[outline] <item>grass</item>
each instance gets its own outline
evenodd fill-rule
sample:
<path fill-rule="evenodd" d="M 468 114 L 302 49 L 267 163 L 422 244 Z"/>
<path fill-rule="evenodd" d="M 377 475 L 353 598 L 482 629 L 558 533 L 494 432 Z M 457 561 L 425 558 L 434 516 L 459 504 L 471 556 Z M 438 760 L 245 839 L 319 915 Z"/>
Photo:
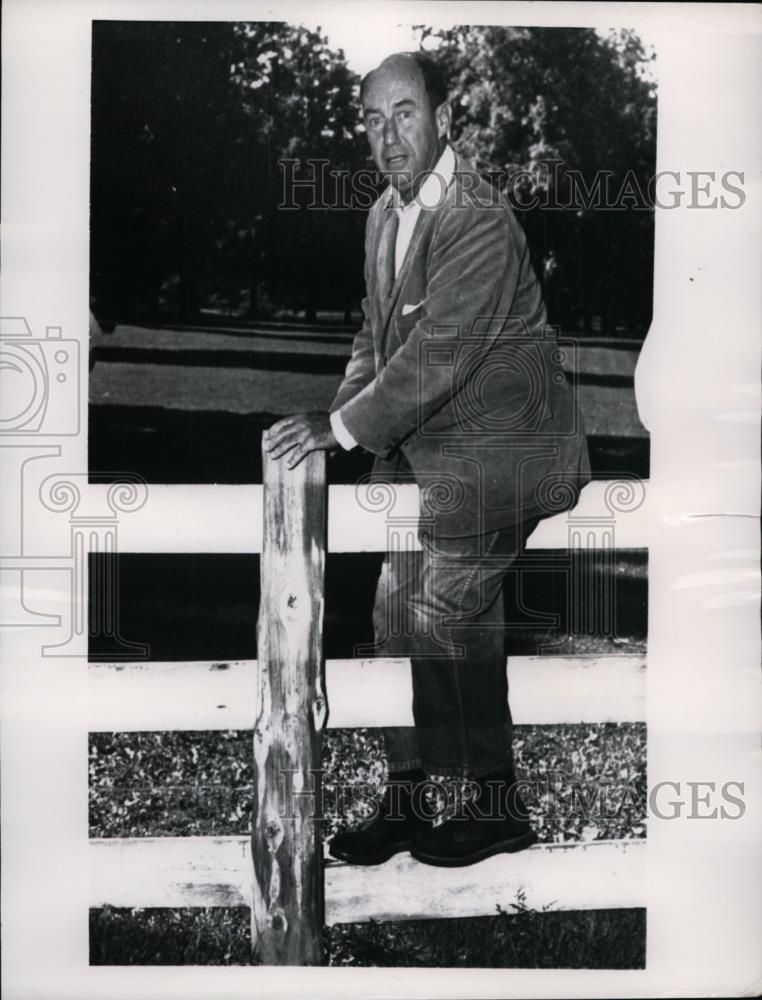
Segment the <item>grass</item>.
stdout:
<path fill-rule="evenodd" d="M 645 934 L 646 912 L 642 909 L 607 911 L 499 913 L 495 916 L 465 919 L 439 918 L 435 921 L 417 921 L 344 925 L 329 928 L 326 935 L 329 964 L 336 966 L 502 968 L 632 969 L 645 967 Z"/>
<path fill-rule="evenodd" d="M 250 804 L 253 787 L 251 740 L 249 732 L 227 731 L 220 732 L 134 733 L 96 733 L 90 735 L 90 837 L 183 836 L 220 836 L 250 833 Z M 549 842 L 645 837 L 645 727 L 642 723 L 599 724 L 514 727 L 514 750 L 518 777 L 533 780 L 525 796 L 539 840 Z M 382 739 L 377 730 L 329 730 L 324 741 L 323 762 L 324 813 L 323 836 L 327 839 L 363 817 L 364 796 L 350 794 L 356 786 L 380 785 L 386 776 Z M 579 806 L 588 797 L 593 807 L 587 812 Z M 592 793 L 597 787 L 602 792 L 594 803 Z"/>
<path fill-rule="evenodd" d="M 203 733 L 97 733 L 90 736 L 90 837 L 248 834 L 252 782 L 250 733 L 231 731 Z M 326 964 L 337 966 L 592 968 L 643 968 L 645 961 L 645 910 L 534 913 L 517 898 L 513 912 L 477 918 L 340 925 L 325 929 Z M 645 837 L 645 725 L 621 724 L 516 727 L 514 745 L 518 775 L 539 781 L 526 795 L 535 828 L 543 842 Z M 120 965 L 251 964 L 247 908 L 105 909 L 90 911 L 91 963 Z M 340 786 L 383 782 L 385 770 L 382 740 L 375 730 L 330 730 L 323 744 L 325 838 L 361 818 L 362 802 L 338 794 Z M 587 812 L 580 809 L 580 795 L 598 786 L 606 791 Z"/>
<path fill-rule="evenodd" d="M 123 909 L 107 907 L 90 911 L 90 965 L 251 965 L 249 907 L 167 909 Z"/>
<path fill-rule="evenodd" d="M 336 967 L 394 967 L 632 969 L 645 967 L 645 909 L 624 909 L 611 911 L 497 913 L 494 917 L 379 923 L 347 924 L 324 928 L 325 964 Z M 248 907 L 181 909 L 103 909 L 90 911 L 90 965 L 252 965 Z"/>

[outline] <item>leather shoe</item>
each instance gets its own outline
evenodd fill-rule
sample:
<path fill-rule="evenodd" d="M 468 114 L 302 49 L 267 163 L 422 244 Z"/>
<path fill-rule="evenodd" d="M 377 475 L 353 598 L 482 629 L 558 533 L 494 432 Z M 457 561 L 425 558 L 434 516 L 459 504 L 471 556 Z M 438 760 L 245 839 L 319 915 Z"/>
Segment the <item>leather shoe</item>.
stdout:
<path fill-rule="evenodd" d="M 329 844 L 329 852 L 332 857 L 350 864 L 367 866 L 381 864 L 398 853 L 410 850 L 416 833 L 421 827 L 412 807 L 412 790 L 417 783 L 426 780 L 423 770 L 391 772 L 377 814 L 357 827 L 337 834 Z M 397 786 L 393 795 L 391 786 Z"/>
<path fill-rule="evenodd" d="M 480 779 L 474 782 L 479 793 L 475 799 L 465 800 L 450 818 L 435 827 L 430 825 L 416 834 L 411 851 L 413 857 L 426 864 L 441 867 L 460 867 L 470 865 L 501 853 L 511 853 L 523 850 L 533 845 L 538 840 L 528 821 L 528 811 L 515 786 L 515 778 L 511 772 L 497 779 Z"/>

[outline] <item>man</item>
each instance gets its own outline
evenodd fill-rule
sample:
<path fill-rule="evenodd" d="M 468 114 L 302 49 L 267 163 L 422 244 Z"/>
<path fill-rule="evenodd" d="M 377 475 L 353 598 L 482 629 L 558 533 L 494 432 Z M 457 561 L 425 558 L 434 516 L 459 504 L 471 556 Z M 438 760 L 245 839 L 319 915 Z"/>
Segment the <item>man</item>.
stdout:
<path fill-rule="evenodd" d="M 530 263 L 525 237 L 506 200 L 455 154 L 448 141 L 451 115 L 440 67 L 423 52 L 392 55 L 362 81 L 361 101 L 372 156 L 389 184 L 370 211 L 366 230 L 364 322 L 330 412 L 302 414 L 279 421 L 267 432 L 267 451 L 293 468 L 310 450 L 361 446 L 375 454 L 374 477 L 391 482 L 416 481 L 420 491 L 419 554 L 389 554 L 384 562 L 373 611 L 378 653 L 411 657 L 415 729 L 386 730 L 389 782 L 377 817 L 333 839 L 332 855 L 356 864 L 377 864 L 406 849 L 424 863 L 446 866 L 470 864 L 497 853 L 521 850 L 535 841 L 513 771 L 504 645 L 503 579 L 540 518 L 572 505 L 590 474 L 585 437 L 553 337 L 549 334 L 540 288 Z M 421 788 L 428 775 L 452 779 L 473 794 L 456 796 L 438 823 L 424 822 Z"/>

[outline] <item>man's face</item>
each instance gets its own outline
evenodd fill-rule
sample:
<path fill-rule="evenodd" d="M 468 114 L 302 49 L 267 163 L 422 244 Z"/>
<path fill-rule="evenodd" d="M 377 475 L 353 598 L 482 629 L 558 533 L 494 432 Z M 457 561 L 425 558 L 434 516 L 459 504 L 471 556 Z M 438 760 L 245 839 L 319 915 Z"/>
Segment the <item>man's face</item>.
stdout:
<path fill-rule="evenodd" d="M 405 201 L 411 200 L 421 182 L 420 173 L 433 169 L 438 159 L 440 142 L 435 111 L 430 105 L 421 71 L 412 61 L 403 57 L 391 57 L 367 78 L 363 96 L 363 113 L 372 155 L 377 167 L 397 190 Z"/>

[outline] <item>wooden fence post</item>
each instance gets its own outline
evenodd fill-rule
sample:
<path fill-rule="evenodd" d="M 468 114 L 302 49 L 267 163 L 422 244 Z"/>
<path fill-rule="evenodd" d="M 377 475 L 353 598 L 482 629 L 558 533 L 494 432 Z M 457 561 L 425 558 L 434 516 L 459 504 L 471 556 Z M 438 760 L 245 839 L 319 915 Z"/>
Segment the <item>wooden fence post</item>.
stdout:
<path fill-rule="evenodd" d="M 328 712 L 322 675 L 322 641 L 327 494 L 324 451 L 311 452 L 293 471 L 287 468 L 285 459 L 271 460 L 263 448 L 263 533 L 261 561 L 261 596 L 258 628 L 257 715 L 253 738 L 255 785 L 252 821 L 252 850 L 254 870 L 252 917 L 252 946 L 259 960 L 266 965 L 319 965 L 322 957 L 323 895 L 322 855 L 318 822 L 314 818 L 320 811 L 320 739 Z"/>

